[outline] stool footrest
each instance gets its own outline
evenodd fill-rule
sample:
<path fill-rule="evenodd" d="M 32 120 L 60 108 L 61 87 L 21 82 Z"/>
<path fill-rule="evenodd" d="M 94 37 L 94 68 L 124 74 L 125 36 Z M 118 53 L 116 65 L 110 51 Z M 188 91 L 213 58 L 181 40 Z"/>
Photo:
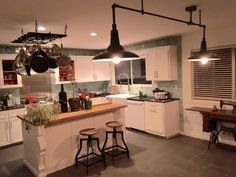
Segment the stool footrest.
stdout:
<path fill-rule="evenodd" d="M 126 154 L 127 153 L 127 149 L 123 147 L 118 145 L 113 145 L 115 146 L 104 148 L 103 151 L 104 153 L 110 156 L 117 156 L 122 154 Z"/>
<path fill-rule="evenodd" d="M 86 167 L 88 167 L 96 163 L 104 160 L 104 157 L 101 155 L 94 153 L 90 153 L 90 154 L 82 156 L 77 158 L 77 162 L 78 162 L 85 166 Z M 87 159 L 89 160 L 85 159 L 86 158 L 90 156 L 92 156 L 93 155 L 97 157 L 93 157 Z M 80 160 L 83 159 L 85 160 Z"/>

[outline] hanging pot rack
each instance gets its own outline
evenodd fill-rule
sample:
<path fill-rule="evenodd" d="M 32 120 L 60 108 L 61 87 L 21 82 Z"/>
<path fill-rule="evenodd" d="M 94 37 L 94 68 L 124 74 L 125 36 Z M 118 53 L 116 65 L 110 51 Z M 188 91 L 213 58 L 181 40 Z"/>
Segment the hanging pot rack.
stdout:
<path fill-rule="evenodd" d="M 66 37 L 67 37 L 67 25 L 65 25 L 65 30 L 64 34 L 59 34 L 48 32 L 50 33 L 44 33 L 38 32 L 38 24 L 36 19 L 35 24 L 35 32 L 29 32 L 25 34 L 24 33 L 22 28 L 21 32 L 21 36 L 16 39 L 10 42 L 15 43 L 33 44 L 39 43 L 37 44 L 46 44 L 58 39 L 60 39 Z"/>

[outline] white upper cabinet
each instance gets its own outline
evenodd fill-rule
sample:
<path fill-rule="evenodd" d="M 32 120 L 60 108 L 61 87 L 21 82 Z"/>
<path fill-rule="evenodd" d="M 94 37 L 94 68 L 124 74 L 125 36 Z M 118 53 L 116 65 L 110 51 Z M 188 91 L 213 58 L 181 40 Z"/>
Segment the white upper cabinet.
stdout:
<path fill-rule="evenodd" d="M 9 88 L 22 87 L 22 79 L 20 75 L 16 74 L 16 73 L 13 66 L 14 60 L 16 56 L 16 54 L 1 54 L 0 57 L 0 87 L 3 88 Z"/>
<path fill-rule="evenodd" d="M 77 82 L 84 82 L 93 81 L 93 77 L 94 77 L 93 75 L 94 67 L 93 63 L 91 61 L 92 57 L 90 56 L 77 56 L 75 59 L 75 64 L 76 68 L 75 66 L 76 73 L 75 77 Z"/>
<path fill-rule="evenodd" d="M 94 64 L 94 72 L 96 81 L 106 81 L 111 79 L 110 74 L 111 76 L 110 71 L 110 62 L 93 62 Z"/>
<path fill-rule="evenodd" d="M 75 69 L 76 73 L 76 76 L 75 77 L 77 82 L 86 82 L 103 81 L 110 80 L 110 63 L 108 62 L 92 62 L 92 60 L 93 56 L 77 56 L 75 60 L 76 65 Z"/>
<path fill-rule="evenodd" d="M 146 78 L 147 80 L 166 81 L 170 81 L 177 80 L 177 50 L 176 46 L 161 46 L 163 47 L 159 47 L 147 49 L 146 68 L 146 73 L 147 71 Z"/>

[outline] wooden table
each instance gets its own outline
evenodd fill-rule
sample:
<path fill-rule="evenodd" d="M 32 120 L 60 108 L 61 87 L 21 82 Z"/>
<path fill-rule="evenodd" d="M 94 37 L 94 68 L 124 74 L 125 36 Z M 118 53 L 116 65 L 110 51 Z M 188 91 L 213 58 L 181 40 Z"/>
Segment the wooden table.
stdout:
<path fill-rule="evenodd" d="M 209 132 L 216 129 L 216 122 L 219 120 L 223 121 L 236 122 L 236 112 L 233 112 L 229 110 L 222 110 L 218 109 L 217 111 L 212 111 L 212 108 L 200 107 L 190 107 L 185 110 L 196 111 L 200 112 L 203 116 L 203 131 L 205 132 Z"/>

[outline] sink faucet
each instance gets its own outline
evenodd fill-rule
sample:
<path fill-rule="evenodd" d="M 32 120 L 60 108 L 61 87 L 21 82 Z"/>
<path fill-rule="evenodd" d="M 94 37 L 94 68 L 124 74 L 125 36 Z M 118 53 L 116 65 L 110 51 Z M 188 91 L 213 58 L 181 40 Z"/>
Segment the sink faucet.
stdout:
<path fill-rule="evenodd" d="M 122 73 L 118 75 L 118 79 L 121 87 L 122 84 L 128 84 L 128 91 L 130 94 L 130 87 L 129 78 L 128 74 L 124 73 Z M 125 82 L 123 81 L 122 83 L 121 79 L 123 78 L 123 79 L 127 79 L 127 82 Z"/>

